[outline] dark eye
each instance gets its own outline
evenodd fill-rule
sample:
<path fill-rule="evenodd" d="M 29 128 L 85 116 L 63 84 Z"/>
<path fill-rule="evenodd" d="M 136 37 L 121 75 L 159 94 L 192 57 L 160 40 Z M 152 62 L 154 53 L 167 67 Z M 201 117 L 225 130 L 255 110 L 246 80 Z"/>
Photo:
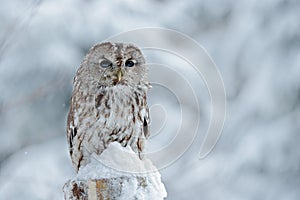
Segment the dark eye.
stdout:
<path fill-rule="evenodd" d="M 136 63 L 135 60 L 130 59 L 126 61 L 125 64 L 126 67 L 133 67 L 135 64 Z"/>
<path fill-rule="evenodd" d="M 100 66 L 104 68 L 106 68 L 112 66 L 112 62 L 108 60 L 103 60 L 100 62 Z"/>

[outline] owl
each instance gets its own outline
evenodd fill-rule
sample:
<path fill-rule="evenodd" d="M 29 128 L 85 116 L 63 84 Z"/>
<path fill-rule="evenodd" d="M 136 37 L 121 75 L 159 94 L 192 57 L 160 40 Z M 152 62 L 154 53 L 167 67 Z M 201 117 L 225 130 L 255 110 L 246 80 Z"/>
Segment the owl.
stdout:
<path fill-rule="evenodd" d="M 111 142 L 118 142 L 125 147 L 129 145 L 134 152 L 142 159 L 146 140 L 149 136 L 149 111 L 147 103 L 147 92 L 151 87 L 147 79 L 147 73 L 148 69 L 143 55 L 140 49 L 131 44 L 106 42 L 93 46 L 88 52 L 76 73 L 73 82 L 73 89 L 67 123 L 67 135 L 69 151 L 74 168 L 78 172 L 79 168 L 90 162 L 90 158 L 92 153 L 99 155 L 104 151 Z"/>

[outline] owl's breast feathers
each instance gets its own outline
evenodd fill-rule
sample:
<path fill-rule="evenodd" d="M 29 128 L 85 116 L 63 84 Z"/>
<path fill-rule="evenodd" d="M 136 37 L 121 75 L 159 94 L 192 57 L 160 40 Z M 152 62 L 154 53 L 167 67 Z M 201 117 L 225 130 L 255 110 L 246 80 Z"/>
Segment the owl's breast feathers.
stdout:
<path fill-rule="evenodd" d="M 146 97 L 146 89 L 142 88 L 132 88 L 128 86 L 118 85 L 118 86 L 103 88 L 89 93 L 83 92 L 74 92 L 71 101 L 71 105 L 68 120 L 68 128 L 67 128 L 69 148 L 73 163 L 73 164 L 78 171 L 80 166 L 86 165 L 89 161 L 90 154 L 94 153 L 101 154 L 103 150 L 107 147 L 110 142 L 116 141 L 120 143 L 124 146 L 130 145 L 133 150 L 141 157 L 145 142 L 149 135 L 149 112 Z"/>

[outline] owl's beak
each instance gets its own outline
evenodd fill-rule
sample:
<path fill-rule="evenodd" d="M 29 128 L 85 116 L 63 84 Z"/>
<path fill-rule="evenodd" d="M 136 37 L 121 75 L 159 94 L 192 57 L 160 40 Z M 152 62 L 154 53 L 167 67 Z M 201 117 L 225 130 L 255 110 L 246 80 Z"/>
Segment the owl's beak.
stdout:
<path fill-rule="evenodd" d="M 121 81 L 123 75 L 121 70 L 118 70 L 117 73 L 117 80 L 118 82 Z"/>

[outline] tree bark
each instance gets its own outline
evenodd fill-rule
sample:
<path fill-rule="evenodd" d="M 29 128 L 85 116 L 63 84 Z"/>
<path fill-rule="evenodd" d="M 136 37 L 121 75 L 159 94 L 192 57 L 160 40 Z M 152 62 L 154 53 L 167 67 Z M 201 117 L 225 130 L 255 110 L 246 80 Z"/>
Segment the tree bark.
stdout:
<path fill-rule="evenodd" d="M 124 177 L 109 178 L 105 179 L 93 180 L 84 180 L 80 181 L 76 180 L 69 180 L 63 187 L 65 200 L 109 200 L 126 198 L 126 190 L 126 185 L 133 181 L 137 184 L 136 187 L 142 187 L 147 190 L 148 185 L 147 181 L 147 177 L 138 176 L 133 178 L 132 176 L 128 177 L 124 176 Z M 139 199 L 139 197 L 135 195 L 134 199 Z M 129 180 L 131 179 L 137 179 L 135 180 Z"/>

